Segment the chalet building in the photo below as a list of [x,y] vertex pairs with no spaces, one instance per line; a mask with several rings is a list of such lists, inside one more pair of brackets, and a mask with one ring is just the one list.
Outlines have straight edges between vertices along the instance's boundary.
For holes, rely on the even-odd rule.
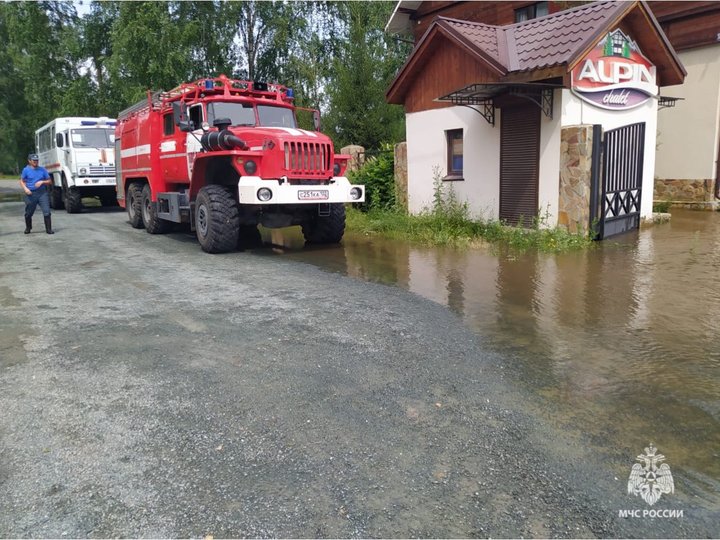
[[686,70],[687,76],[683,85],[664,89],[668,94],[683,99],[674,108],[661,111],[658,116],[657,154],[655,173],[655,199],[690,204],[694,207],[713,209],[718,207],[720,196],[720,1],[695,2],[679,1],[652,1],[648,3]]
[[475,215],[525,224],[540,216],[549,227],[560,224],[577,231],[595,227],[602,238],[638,227],[641,218],[651,218],[652,210],[659,109],[675,102],[664,90],[683,83],[687,72],[646,2],[594,2],[563,10],[567,2],[416,2],[400,0],[386,28],[389,32],[414,34],[415,47],[387,91],[387,101],[406,107],[408,206],[415,213],[432,203],[434,182],[440,179],[466,201]]

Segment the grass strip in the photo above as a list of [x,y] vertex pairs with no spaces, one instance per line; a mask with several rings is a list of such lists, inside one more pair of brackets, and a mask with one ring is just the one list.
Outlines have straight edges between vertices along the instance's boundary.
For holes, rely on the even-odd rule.
[[378,235],[389,239],[400,240],[430,246],[449,246],[457,248],[475,247],[487,243],[520,251],[534,250],[550,253],[556,253],[590,248],[593,244],[587,235],[571,233],[560,227],[551,228],[545,227],[540,223],[528,228],[506,226],[498,221],[470,220],[461,213],[426,212],[416,215],[410,215],[400,212],[384,210],[375,210],[365,213],[353,208],[348,208],[346,226],[349,231],[367,235]]

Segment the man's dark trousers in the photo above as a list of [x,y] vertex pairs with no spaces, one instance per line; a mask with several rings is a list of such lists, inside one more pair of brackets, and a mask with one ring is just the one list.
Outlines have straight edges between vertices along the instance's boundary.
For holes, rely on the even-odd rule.
[[26,195],[25,203],[26,201],[25,216],[27,218],[31,218],[34,213],[37,206],[39,204],[44,216],[50,216],[50,209],[48,192],[45,186],[42,186],[34,191],[32,191],[30,195]]

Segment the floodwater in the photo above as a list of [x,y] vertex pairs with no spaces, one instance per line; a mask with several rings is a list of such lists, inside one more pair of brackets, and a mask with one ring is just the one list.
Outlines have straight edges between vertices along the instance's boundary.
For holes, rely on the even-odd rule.
[[398,286],[445,305],[458,314],[488,348],[503,355],[516,382],[543,401],[545,420],[565,433],[573,433],[595,451],[627,463],[628,473],[634,459],[651,441],[665,457],[676,478],[676,490],[720,508],[720,258],[720,212],[673,211],[671,221],[602,242],[590,251],[557,255],[500,253],[489,248],[462,251],[420,247],[347,234],[341,248],[305,248],[298,228],[263,232],[264,239],[274,244],[267,256],[276,253],[361,279]]

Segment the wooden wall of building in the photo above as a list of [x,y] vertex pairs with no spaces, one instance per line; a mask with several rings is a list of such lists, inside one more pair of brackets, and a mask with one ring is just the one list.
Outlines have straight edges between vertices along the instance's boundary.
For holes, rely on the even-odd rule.
[[446,107],[453,104],[434,101],[435,99],[474,83],[484,83],[497,82],[497,74],[471,57],[456,45],[443,37],[437,39],[434,52],[430,53],[425,64],[413,81],[408,81],[410,86],[405,99],[405,111],[409,113]]
[[676,50],[683,50],[720,43],[720,2],[714,1],[649,1],[649,5],[662,27],[671,43]]

